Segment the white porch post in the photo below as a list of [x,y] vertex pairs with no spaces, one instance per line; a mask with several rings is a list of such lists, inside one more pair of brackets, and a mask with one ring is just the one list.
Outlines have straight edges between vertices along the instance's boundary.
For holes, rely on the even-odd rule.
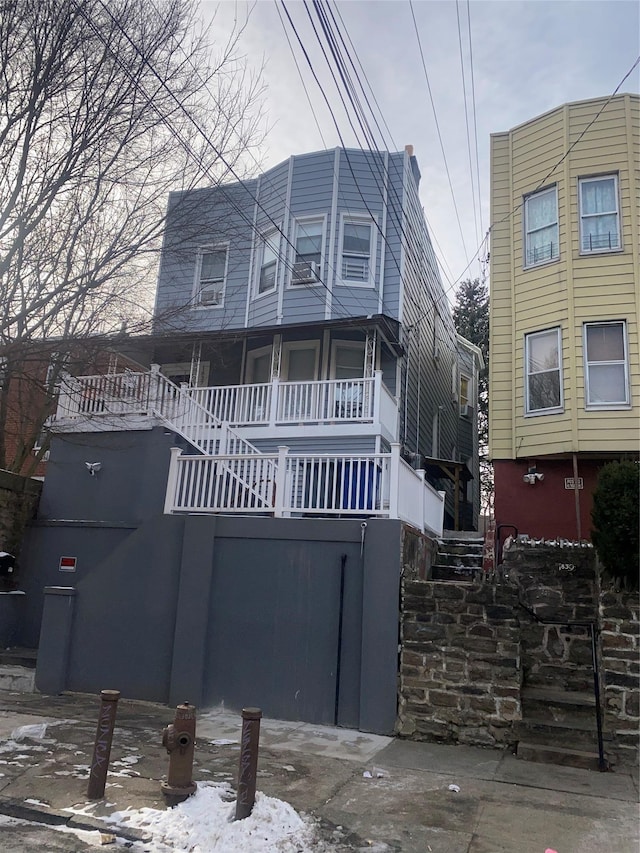
[[278,377],[273,377],[271,384],[271,395],[269,409],[269,426],[273,427],[276,424],[278,407],[278,399],[280,383]]
[[374,373],[374,387],[373,410],[373,424],[380,424],[381,392],[382,394],[382,371],[377,369]]
[[420,521],[420,528],[423,533],[425,529],[425,469],[416,469],[415,473],[418,475],[421,481],[420,495],[418,511],[418,517]]
[[290,513],[288,507],[288,501],[286,493],[287,475],[287,464],[288,446],[278,446],[278,457],[276,470],[275,493],[274,517],[287,517]]
[[170,451],[171,455],[168,476],[164,508],[164,514],[171,514],[175,505],[175,496],[178,479],[179,458],[182,453],[181,448],[173,446]]
[[389,518],[398,519],[399,500],[400,460],[400,449],[401,445],[398,443],[391,443],[390,469],[389,476],[390,481],[389,486]]
[[160,365],[155,363],[150,365],[150,375],[147,404],[149,409],[160,412],[161,411],[160,396]]

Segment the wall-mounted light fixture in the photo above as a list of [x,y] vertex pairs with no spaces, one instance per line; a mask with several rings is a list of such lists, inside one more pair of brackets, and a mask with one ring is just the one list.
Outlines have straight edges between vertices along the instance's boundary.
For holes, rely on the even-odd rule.
[[85,462],[85,465],[89,472],[90,476],[95,476],[101,470],[102,464],[101,462]]
[[530,485],[535,485],[536,482],[544,480],[544,473],[538,472],[535,466],[529,468],[527,473],[523,477],[524,482]]

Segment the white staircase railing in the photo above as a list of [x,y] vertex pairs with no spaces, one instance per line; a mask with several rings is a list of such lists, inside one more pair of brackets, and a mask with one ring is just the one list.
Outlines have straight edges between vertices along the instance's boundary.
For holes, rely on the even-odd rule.
[[[232,492],[245,494],[258,506],[271,507],[271,500],[262,489],[256,487],[254,473],[224,458],[233,455],[263,457],[258,448],[236,433],[190,394],[187,387],[179,387],[161,374],[158,365],[153,365],[149,372],[128,371],[118,374],[76,377],[64,376],[60,389],[56,419],[77,419],[91,417],[105,418],[127,415],[154,415],[170,428],[179,434],[202,454],[220,457],[219,467],[230,485],[225,488],[228,497],[230,487]],[[263,459],[264,475],[274,482],[276,474],[273,461]]]

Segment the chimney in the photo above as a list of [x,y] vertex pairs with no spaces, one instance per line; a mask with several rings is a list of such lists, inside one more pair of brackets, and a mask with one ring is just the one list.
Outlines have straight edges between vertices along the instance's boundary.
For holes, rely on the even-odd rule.
[[412,173],[417,187],[419,187],[421,175],[416,159],[414,155],[414,146],[408,143],[405,147],[405,152],[409,157]]

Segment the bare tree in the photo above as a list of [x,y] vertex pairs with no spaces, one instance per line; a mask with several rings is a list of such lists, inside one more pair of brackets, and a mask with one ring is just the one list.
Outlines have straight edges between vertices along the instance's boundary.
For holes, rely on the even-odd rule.
[[[156,5],[150,0],[0,0],[0,355],[3,360],[3,397],[7,396],[12,374],[25,377],[31,342],[54,336],[65,340],[112,334],[125,322],[141,330],[150,317],[149,288],[162,235],[168,192],[213,184],[244,171],[246,154],[262,140],[261,78],[249,75],[238,49],[242,28],[236,28],[214,56],[207,31],[198,23],[197,6],[192,0],[166,0]],[[0,432],[6,409],[0,398]],[[0,449],[0,465],[8,463]]]

